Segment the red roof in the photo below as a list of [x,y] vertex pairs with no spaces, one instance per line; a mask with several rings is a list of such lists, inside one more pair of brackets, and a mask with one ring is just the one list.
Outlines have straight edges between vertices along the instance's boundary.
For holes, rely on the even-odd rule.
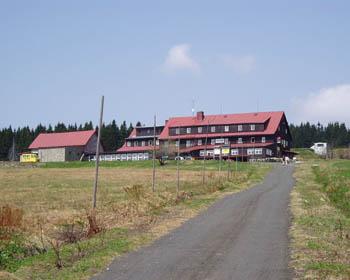
[[284,115],[284,112],[280,111],[276,112],[266,112],[250,113],[232,114],[210,115],[206,116],[201,120],[195,116],[187,117],[178,117],[170,118],[166,124],[166,125],[159,137],[159,139],[167,139],[190,138],[201,137],[202,139],[204,134],[189,134],[183,135],[169,136],[169,128],[201,126],[240,124],[251,124],[264,123],[268,121],[267,127],[264,131],[260,131],[228,133],[222,133],[218,134],[212,133],[208,133],[208,136],[215,137],[224,135],[231,136],[247,135],[270,134],[274,134],[277,130],[280,122]]
[[86,131],[63,132],[57,133],[42,133],[38,135],[29,147],[29,149],[50,148],[60,147],[77,146],[85,146],[93,135],[95,134],[95,130],[90,130]]

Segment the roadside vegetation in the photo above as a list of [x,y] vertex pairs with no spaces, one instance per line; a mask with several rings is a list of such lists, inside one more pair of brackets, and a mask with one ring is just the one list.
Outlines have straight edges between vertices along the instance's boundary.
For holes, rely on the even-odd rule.
[[317,158],[310,152],[306,150],[299,150],[302,161],[298,166],[295,173],[296,181],[296,186],[292,193],[291,207],[294,217],[291,231],[292,243],[292,265],[295,269],[297,279],[350,279],[350,160],[325,160]]
[[261,180],[272,166],[268,164],[255,164],[241,163],[236,166],[234,162],[230,164],[211,161],[206,161],[205,183],[202,182],[202,161],[180,161],[180,191],[176,191],[176,162],[170,161],[164,166],[158,166],[156,172],[156,193],[151,192],[152,172],[151,161],[144,162],[125,162],[101,163],[97,208],[97,223],[91,232],[91,204],[94,169],[92,163],[70,163],[0,167],[0,279],[86,279],[105,268],[114,257],[146,244],[176,227],[224,195],[242,190]]

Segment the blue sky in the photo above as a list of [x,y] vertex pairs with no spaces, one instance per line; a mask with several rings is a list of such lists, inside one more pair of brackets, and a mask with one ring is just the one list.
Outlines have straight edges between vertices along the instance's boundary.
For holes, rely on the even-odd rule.
[[246,112],[256,111],[258,103],[261,111],[285,110],[290,122],[310,121],[317,122],[340,121],[350,123],[350,30],[350,1],[308,0],[304,1],[102,1],[0,1],[0,95],[1,99],[0,127],[56,123],[60,121],[71,123],[92,120],[97,124],[99,99],[101,94],[105,95],[105,121],[116,119],[118,123],[124,120],[134,123],[139,120],[150,125],[155,112],[160,122],[171,116],[191,115],[192,99],[195,99],[195,110],[204,110],[206,114]]

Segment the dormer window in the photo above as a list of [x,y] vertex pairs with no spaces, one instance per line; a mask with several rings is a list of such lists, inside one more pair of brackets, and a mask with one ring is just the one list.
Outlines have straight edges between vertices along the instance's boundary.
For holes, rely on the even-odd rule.
[[253,131],[255,131],[255,124],[251,124],[250,126],[250,130]]
[[190,134],[191,132],[191,127],[188,127],[186,130],[187,134]]
[[226,132],[229,132],[229,126],[227,124],[224,128],[225,133]]
[[238,131],[243,131],[243,126],[242,125],[238,125]]
[[211,126],[211,131],[213,134],[216,130],[215,126]]

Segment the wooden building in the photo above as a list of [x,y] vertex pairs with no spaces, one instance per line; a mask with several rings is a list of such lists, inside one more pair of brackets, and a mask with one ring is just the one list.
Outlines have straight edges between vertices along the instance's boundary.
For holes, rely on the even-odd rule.
[[[79,160],[83,159],[86,155],[91,154],[95,154],[96,147],[97,141],[97,134],[95,130],[89,130],[87,131],[76,131],[72,132],[52,133],[42,133],[38,135],[29,147],[32,153],[37,153],[41,162],[55,162],[70,161]],[[103,145],[100,146],[100,151],[103,152]]]
[[[154,148],[159,151],[159,142],[158,138],[160,134],[163,130],[165,126],[156,126],[156,131],[155,136],[154,133],[154,127],[137,126],[133,130],[130,135],[126,138],[123,146],[117,150],[116,160],[145,160],[150,159]],[[154,136],[156,139],[156,143],[154,143]]]
[[281,157],[290,153],[290,149],[292,140],[287,120],[284,112],[265,112],[236,114],[206,115],[202,112],[197,112],[196,116],[184,117],[175,117],[169,119],[159,137],[161,145],[172,142],[179,147],[180,154],[186,156],[191,156],[195,158],[217,158],[221,157],[226,158],[231,158],[239,160],[245,160],[253,158],[258,158]]

